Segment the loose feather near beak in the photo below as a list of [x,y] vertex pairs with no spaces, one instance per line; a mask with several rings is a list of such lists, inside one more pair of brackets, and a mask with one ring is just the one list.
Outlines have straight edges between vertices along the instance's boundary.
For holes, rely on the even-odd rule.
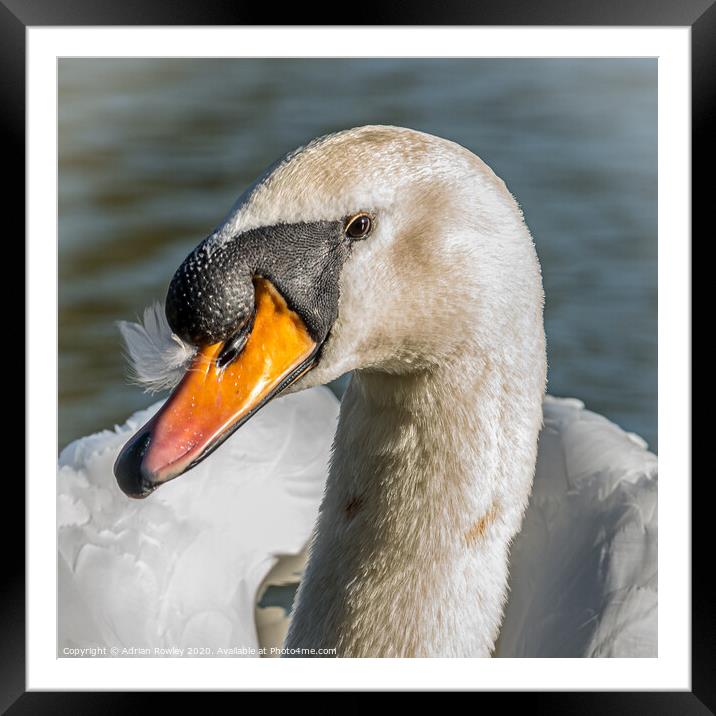
[[129,365],[131,381],[144,388],[146,392],[157,392],[172,389],[177,385],[186,371],[196,353],[196,348],[182,340],[172,332],[165,315],[164,306],[158,301],[144,310],[143,318],[136,322],[119,321],[117,325],[125,344],[125,352]]

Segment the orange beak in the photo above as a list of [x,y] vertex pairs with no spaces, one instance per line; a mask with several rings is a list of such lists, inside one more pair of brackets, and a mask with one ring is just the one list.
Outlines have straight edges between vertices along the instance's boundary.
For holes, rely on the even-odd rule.
[[125,446],[116,461],[114,471],[122,491],[133,497],[144,497],[165,482],[184,473],[207,456],[269,400],[299,378],[312,367],[316,359],[318,347],[299,315],[290,309],[278,290],[266,278],[258,277],[254,280],[255,290],[255,315],[252,329],[240,353],[226,365],[223,359],[224,343],[217,343],[201,349],[194,358],[186,374],[159,411]]

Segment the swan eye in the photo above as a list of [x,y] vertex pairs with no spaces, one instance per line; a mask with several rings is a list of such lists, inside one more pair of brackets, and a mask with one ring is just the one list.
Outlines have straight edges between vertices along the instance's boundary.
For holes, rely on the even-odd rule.
[[357,240],[365,238],[371,231],[373,222],[370,216],[365,213],[361,213],[347,219],[344,231],[347,237],[352,240]]

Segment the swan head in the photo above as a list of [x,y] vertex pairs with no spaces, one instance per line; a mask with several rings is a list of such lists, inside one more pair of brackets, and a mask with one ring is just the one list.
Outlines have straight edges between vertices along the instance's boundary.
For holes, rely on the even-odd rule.
[[267,401],[280,393],[323,384],[353,369],[394,374],[443,369],[468,351],[478,359],[514,349],[516,336],[542,323],[542,285],[534,247],[515,200],[498,177],[478,157],[457,144],[426,134],[397,127],[366,126],[322,137],[293,152],[267,169],[242,195],[222,223],[185,260],[172,278],[166,301],[167,332],[191,359],[179,384],[156,416],[127,443],[114,466],[120,487],[130,496],[141,497],[200,462]]

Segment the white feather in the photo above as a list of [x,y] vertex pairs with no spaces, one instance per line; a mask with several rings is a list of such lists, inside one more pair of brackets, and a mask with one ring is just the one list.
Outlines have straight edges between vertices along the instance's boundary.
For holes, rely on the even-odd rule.
[[117,324],[125,344],[132,380],[145,388],[146,392],[155,392],[172,388],[179,382],[195,352],[195,348],[186,343],[172,332],[165,315],[164,307],[158,301],[144,310],[143,319],[138,323],[121,321]]
[[658,523],[657,516],[658,458],[646,449],[646,444],[603,417],[585,409],[580,400],[546,397],[533,492],[521,531],[512,548],[510,558],[510,594],[495,655],[503,657],[654,657],[658,655],[657,622],[658,611],[657,570]]
[[60,454],[57,494],[59,581],[59,656],[79,655],[78,648],[109,647],[151,649],[149,656],[171,655],[171,648],[208,647],[216,650],[214,656],[252,656],[258,647],[255,608],[258,587],[281,555],[298,554],[306,543],[317,515],[338,413],[338,400],[324,387],[272,400],[210,457],[181,479],[170,482],[146,500],[130,500],[118,489],[111,467],[125,441],[159,409],[161,402],[132,416],[125,425],[74,441]]

